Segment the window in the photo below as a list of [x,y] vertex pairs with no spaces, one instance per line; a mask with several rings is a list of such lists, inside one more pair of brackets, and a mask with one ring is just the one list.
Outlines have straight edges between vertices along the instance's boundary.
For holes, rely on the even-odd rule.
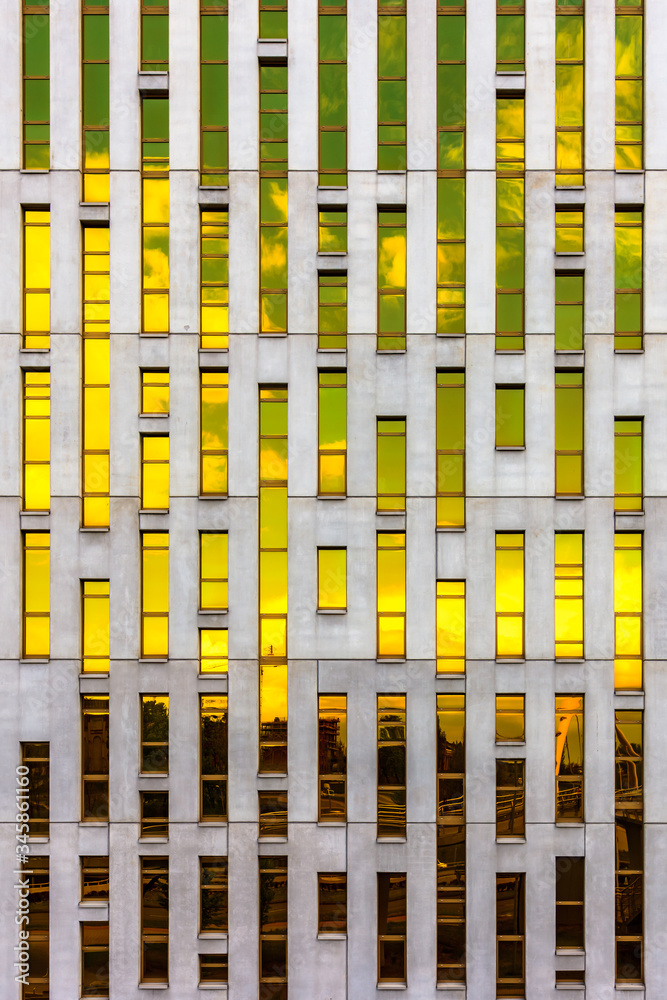
[[228,182],[228,10],[227,3],[218,3],[213,0],[200,0],[201,88],[200,119],[200,185],[205,186],[226,186]]
[[142,509],[159,510],[167,510],[169,506],[169,437],[165,435],[155,436],[141,436],[142,486],[141,504]]
[[168,835],[169,811],[169,791],[140,791],[140,810],[141,814],[140,839],[166,839]]
[[556,823],[583,822],[584,818],[584,717],[583,712],[584,702],[582,696],[555,696],[556,782]]
[[584,375],[582,371],[556,370],[555,375],[555,496],[582,496],[584,491]]
[[318,873],[318,934],[347,934],[347,874],[343,873]]
[[[287,166],[288,162],[288,74],[286,65],[260,65],[260,118],[259,122],[260,144],[260,334],[287,334],[288,198]],[[262,35],[262,25],[268,17],[281,20],[276,30],[285,30],[285,34],[277,37],[286,37],[287,12],[286,6],[279,10],[260,11],[260,37],[275,37]]]
[[405,533],[378,532],[377,537],[377,658],[404,659],[406,654],[406,562]]
[[[398,210],[380,210],[378,212],[378,294],[377,347],[378,351],[389,350],[406,350],[406,307],[407,255],[406,212]],[[389,20],[396,19],[394,14]]]
[[288,827],[287,822],[287,791],[276,791],[272,792],[260,791],[258,795],[258,812],[259,816],[258,829],[258,838],[287,838]]
[[82,724],[82,821],[87,822],[109,822],[109,695],[82,695],[81,700]]
[[201,371],[201,472],[200,491],[202,496],[226,496],[228,491],[228,372]]
[[200,765],[201,781],[200,804],[200,821],[205,822],[222,822],[227,820],[228,723],[227,709],[228,703],[226,695],[200,695]]
[[166,775],[169,770],[169,695],[141,695],[141,757],[139,769],[141,773],[161,775]]
[[23,442],[23,510],[30,511],[48,511],[50,507],[50,371],[23,371],[23,419],[24,423]]
[[169,7],[168,0],[142,0],[141,11],[141,71],[167,71],[169,58]]
[[108,673],[110,664],[110,586],[108,580],[82,580],[81,584],[82,590],[82,673]]
[[288,393],[285,387],[260,388],[259,435],[259,606],[260,694],[260,752],[259,771],[265,773],[285,773],[287,768],[287,465]]
[[555,351],[584,351],[584,274],[562,273],[556,272],[555,281]]
[[109,997],[109,922],[81,922],[81,997],[88,998]]
[[437,769],[438,791],[438,823],[447,825],[463,823],[465,814],[465,695],[437,695]]
[[465,373],[461,371],[438,371],[436,386],[436,479],[437,483],[436,514],[438,528],[463,528],[465,524]]
[[[23,210],[23,345],[24,349],[46,350],[50,349],[50,210]],[[46,26],[31,28],[35,39],[45,39],[48,46],[48,18]],[[45,103],[48,109],[48,95]],[[41,14],[37,18],[41,20]]]
[[50,24],[48,0],[23,0],[23,147],[22,168],[29,170],[49,170],[50,164]]
[[406,418],[377,418],[377,513],[401,513],[405,512],[406,488]]
[[497,979],[496,990],[496,997],[525,997],[525,873],[515,874],[496,874]]
[[407,127],[407,88],[406,69],[407,20],[405,3],[401,0],[378,0],[378,137],[377,170],[405,170],[407,165],[406,143]]
[[525,759],[496,759],[496,839],[517,838],[525,838]]
[[615,212],[615,331],[614,346],[615,350],[641,350],[643,346],[643,211],[621,211]]
[[585,248],[584,239],[584,209],[568,209],[557,206],[555,213],[555,253],[583,253]]
[[22,654],[24,659],[48,659],[50,654],[50,532],[23,532],[23,649]]
[[496,533],[496,658],[524,659],[524,534],[506,534]]
[[466,974],[465,884],[466,876],[465,837],[465,695],[437,695],[437,731],[436,756],[438,809],[437,820],[437,983],[465,983]]
[[83,202],[109,203],[109,3],[99,5],[93,0],[82,0],[82,136],[83,158]]
[[227,984],[228,979],[228,954],[199,954],[199,986],[209,985],[207,986]]
[[168,983],[169,901],[169,858],[153,856],[141,858],[141,875],[142,889],[141,912],[141,983]]
[[[556,950],[584,950],[585,857],[556,857],[555,871],[556,883]],[[583,982],[583,970],[573,972],[574,978],[569,981]]]
[[512,449],[525,447],[525,386],[506,386],[496,385],[496,449],[508,448]]
[[615,150],[615,169],[642,169],[643,163],[643,0],[616,0],[615,85],[616,105]]
[[525,739],[525,695],[496,695],[496,743],[523,743]]
[[168,655],[169,581],[168,573],[169,561],[169,537],[167,533],[143,532],[141,536],[142,550],[141,598],[142,602],[141,619],[141,658],[145,659],[149,658],[166,659]]
[[378,983],[403,983],[407,982],[406,967],[407,916],[407,873],[383,873],[377,873],[378,915]]
[[347,273],[320,273],[318,275],[318,350],[346,350],[347,342]]
[[260,994],[278,997],[287,995],[288,955],[288,858],[284,856],[262,856],[258,858],[259,866],[259,972]]
[[343,548],[318,548],[318,611],[347,611],[347,550]]
[[616,512],[643,511],[643,419],[614,418],[614,508]]
[[322,186],[347,186],[347,10],[345,0],[334,0],[334,3],[320,3],[318,16],[319,100],[319,167],[318,184]]
[[81,868],[81,894],[80,903],[87,904],[106,903],[109,899],[109,856],[82,856],[80,860]]
[[200,594],[199,603],[200,611],[228,611],[228,532],[200,532]]
[[318,750],[319,808],[318,818],[319,822],[344,822],[346,818],[347,724],[346,717],[347,695],[319,695]]
[[556,186],[584,186],[584,0],[556,0],[556,103],[555,107],[556,121]]
[[227,933],[228,929],[228,857],[200,857],[200,924],[199,929],[201,934],[221,935]]
[[524,140],[525,130],[525,101],[523,97],[500,97],[496,101],[496,290],[496,350],[520,351],[524,350],[524,274],[525,252],[525,216],[524,212],[525,178]]
[[644,824],[643,801],[643,712],[620,710],[615,712],[616,749],[615,753],[616,789],[615,821],[616,825],[616,883],[615,888],[616,910],[615,928],[616,940],[616,980],[618,984],[643,982],[643,916]]
[[437,225],[437,334],[465,334],[465,183],[466,27],[465,0],[458,0],[454,5],[439,4],[437,19],[437,124],[438,130]]
[[43,856],[32,856],[29,865],[30,872],[21,877],[28,881],[28,887],[29,949],[29,971],[27,976],[28,984],[22,991],[22,1000],[35,997],[40,999],[49,997],[49,952],[50,908],[49,904],[50,892],[50,858]]
[[[201,217],[201,313],[200,317],[201,340],[200,345],[203,349],[226,350],[228,345],[229,318],[228,313],[229,301],[229,237],[228,210],[202,210]],[[217,18],[208,18],[209,23]]]
[[406,695],[378,695],[377,778],[377,838],[405,838],[406,832]]
[[497,4],[496,9],[497,14],[496,23],[497,52],[496,72],[525,72],[525,5],[518,0],[496,0]]
[[[84,527],[109,527],[110,387],[110,228],[84,227],[82,231],[83,243],[83,312],[82,421],[82,479],[83,513],[82,523]],[[92,175],[97,183],[99,175]]]
[[436,652],[438,673],[465,673],[465,581],[436,581]]
[[555,537],[555,659],[583,659],[584,653],[583,559],[583,533],[562,533],[556,532]]
[[347,433],[347,373],[343,371],[318,371],[318,494],[324,496],[346,496]]
[[259,7],[259,37],[269,39],[287,39],[287,0],[260,0]]
[[318,215],[319,219],[318,232],[318,253],[347,253],[347,208],[333,209],[320,209]]
[[142,383],[141,414],[150,416],[169,415],[169,371],[162,370],[160,371],[142,371],[141,375]]
[[228,672],[228,629],[219,629],[200,629],[200,673],[207,673]]
[[50,798],[50,746],[48,742],[28,743],[21,743],[21,766],[27,770],[28,782],[28,790],[27,801],[28,805],[27,820],[29,829],[27,834],[32,838],[49,838]]
[[[146,98],[142,98],[142,223],[143,245],[142,308],[142,334],[167,334],[169,330],[169,100],[165,98]],[[158,15],[154,10],[149,14],[142,14],[145,47],[146,21],[167,24],[167,15]],[[156,64],[150,68],[158,69],[167,67]]]
[[643,685],[643,591],[642,534],[615,533],[614,571],[615,667],[614,687],[618,690],[641,690]]

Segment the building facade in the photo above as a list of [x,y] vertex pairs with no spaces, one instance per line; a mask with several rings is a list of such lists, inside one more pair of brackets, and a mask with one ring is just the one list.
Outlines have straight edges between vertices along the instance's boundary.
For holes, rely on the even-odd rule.
[[667,772],[666,582],[667,312],[667,9],[661,0],[354,0],[168,1],[1,0],[0,205],[0,440],[2,595],[0,606],[0,997],[7,1000],[138,999],[164,988],[177,999],[366,1000],[380,991],[414,1000],[578,997],[661,1000],[667,990]]

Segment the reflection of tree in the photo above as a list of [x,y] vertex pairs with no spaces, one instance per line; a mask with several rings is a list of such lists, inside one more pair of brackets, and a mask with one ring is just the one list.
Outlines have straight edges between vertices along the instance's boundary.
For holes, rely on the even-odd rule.
[[203,774],[227,774],[228,759],[227,719],[225,714],[211,714],[202,716],[201,725],[202,768]]
[[459,740],[451,742],[447,739],[446,730],[441,728],[440,720],[438,718],[437,745],[437,772],[440,774],[448,773],[461,774],[465,772],[465,746],[463,740]]

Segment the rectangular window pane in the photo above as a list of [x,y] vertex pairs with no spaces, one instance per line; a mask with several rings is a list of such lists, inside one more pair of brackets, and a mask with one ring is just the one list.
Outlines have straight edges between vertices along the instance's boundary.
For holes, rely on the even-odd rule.
[[581,496],[584,491],[584,372],[568,370],[557,370],[555,374],[555,496]]
[[644,850],[643,777],[643,712],[620,710],[615,712],[616,749],[615,754],[616,818],[616,883],[615,888],[616,980],[617,984],[642,983],[644,974],[643,967]]
[[436,581],[436,652],[438,673],[463,673],[465,669],[465,581]]
[[318,371],[318,494],[325,496],[346,496],[347,434],[347,372]]
[[378,773],[377,804],[377,838],[403,838],[406,834],[406,699],[404,695],[388,696],[378,695],[377,762]]
[[406,586],[405,533],[377,532],[377,658],[401,659],[405,658],[406,606]]
[[[200,295],[201,349],[226,350],[228,346],[229,318],[228,314],[229,300],[229,237],[228,210],[202,210],[201,219]],[[201,20],[212,21],[211,17]]]
[[556,823],[584,822],[584,703],[583,696],[555,696],[555,745],[556,767]]
[[378,351],[391,350],[406,350],[406,310],[407,254],[406,212],[399,210],[378,210],[378,292],[377,315],[377,347]]
[[345,695],[319,695],[318,747],[319,813],[319,822],[344,822],[346,818],[347,726],[347,699]]
[[524,206],[525,184],[525,101],[523,97],[497,97],[496,105],[496,350],[520,351],[524,350],[524,313],[525,219]]
[[21,743],[21,765],[26,771],[22,772],[22,776],[27,776],[28,782],[27,786],[22,786],[18,799],[23,804],[27,799],[28,809],[26,818],[28,829],[23,829],[25,824],[17,823],[21,828],[21,837],[27,833],[30,837],[49,838],[50,794],[50,746],[48,742]]
[[377,874],[377,889],[378,911],[377,923],[378,935],[378,983],[405,983],[407,979],[406,956],[407,928],[407,878],[405,873],[383,873]]
[[200,695],[200,771],[201,779],[200,802],[200,819],[204,822],[224,822],[227,817],[228,732],[228,704],[226,695]]
[[[641,350],[643,346],[643,211],[615,211],[615,329],[614,346],[615,350]],[[626,145],[635,155],[642,145]],[[617,140],[617,162],[619,154],[619,146]],[[636,18],[626,18],[625,20],[640,20]]]
[[[50,346],[50,243],[50,210],[25,210],[23,214],[23,345],[24,349],[48,350]],[[25,153],[26,160],[47,157],[45,168],[34,165],[36,169],[48,169],[48,140],[46,145],[28,146]],[[42,24],[34,29],[36,37],[48,39],[48,16]]]
[[49,371],[23,371],[23,511],[48,511],[50,507],[50,385],[51,377]]
[[615,533],[614,571],[615,662],[615,689],[641,690],[643,686],[643,585],[642,534]]
[[566,533],[556,532],[555,540],[555,659],[581,659],[584,655],[584,622],[583,533]]
[[[142,102],[142,224],[142,334],[167,334],[169,330],[169,99],[143,97]],[[168,21],[152,9],[150,13],[142,16],[144,39],[147,28],[152,29]],[[165,69],[166,65],[155,59],[146,69]],[[166,59],[166,51],[160,42],[159,51],[156,41],[156,50],[153,55],[163,54]]]
[[[205,0],[200,1],[200,15],[201,74],[200,129],[200,182],[202,186],[226,186],[228,182],[228,10],[226,2],[210,4]],[[203,347],[214,346],[202,343]],[[202,323],[202,340],[204,327]],[[209,214],[203,211],[202,216]]]
[[169,537],[167,533],[142,532],[142,575],[141,579],[142,601],[142,631],[141,658],[167,659],[168,652],[169,580],[168,576],[169,556]]
[[108,822],[109,818],[109,695],[83,695],[81,699],[81,722],[82,744],[81,762],[82,784],[82,822]]
[[461,371],[438,371],[436,378],[436,515],[438,528],[463,528],[465,523],[465,373]]
[[50,534],[46,532],[23,532],[23,658],[48,659],[50,652]]
[[228,491],[228,424],[229,378],[227,372],[202,371],[200,375],[201,383],[201,444],[200,467],[200,495],[205,496],[226,496]]
[[496,536],[496,658],[520,659],[524,657],[524,534],[498,534]]

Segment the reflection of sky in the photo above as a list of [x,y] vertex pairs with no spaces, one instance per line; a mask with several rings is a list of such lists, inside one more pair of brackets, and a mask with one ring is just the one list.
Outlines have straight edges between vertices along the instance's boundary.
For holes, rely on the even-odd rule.
[[378,264],[379,282],[382,287],[404,288],[406,283],[406,238],[404,234],[391,236],[381,232],[379,251],[379,260]]
[[642,610],[642,568],[641,551],[633,550],[616,550],[615,555],[614,592],[614,604],[616,612],[638,612]]
[[287,665],[263,665],[261,669],[260,686],[260,718],[262,722],[272,722],[277,718],[281,720],[287,720]]

